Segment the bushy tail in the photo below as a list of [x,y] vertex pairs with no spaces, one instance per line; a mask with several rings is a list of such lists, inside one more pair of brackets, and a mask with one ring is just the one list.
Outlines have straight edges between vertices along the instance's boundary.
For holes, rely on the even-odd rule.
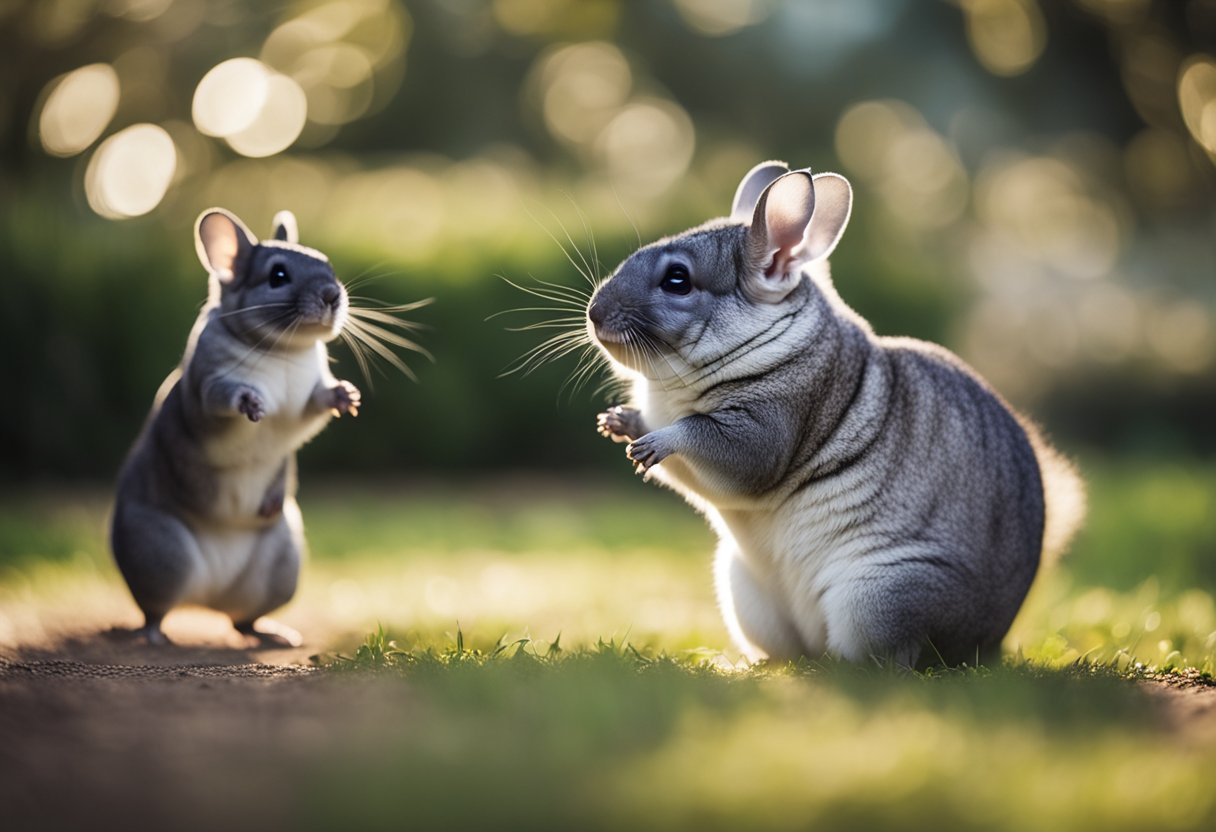
[[1038,427],[1023,417],[1022,422],[1037,457],[1043,486],[1045,515],[1042,554],[1042,562],[1045,567],[1059,560],[1085,519],[1087,504],[1085,483],[1074,463],[1056,450],[1046,441]]

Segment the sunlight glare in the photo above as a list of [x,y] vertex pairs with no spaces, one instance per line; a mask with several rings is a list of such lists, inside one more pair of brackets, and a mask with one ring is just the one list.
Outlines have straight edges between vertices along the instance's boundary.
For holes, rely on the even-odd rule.
[[103,4],[106,12],[116,17],[120,17],[137,22],[147,22],[155,19],[165,13],[172,4],[173,0],[108,0]]
[[85,175],[86,196],[90,205],[99,215],[111,219],[118,219],[139,216],[150,212],[161,202],[172,180],[177,164],[176,148],[170,136],[163,128],[152,124],[144,123],[131,126],[107,138],[96,150],[90,160]]
[[192,107],[193,121],[201,133],[216,137],[228,137],[249,128],[263,111],[270,89],[270,72],[264,64],[254,58],[234,58],[216,65],[201,79],[195,91]]
[[1201,373],[1210,368],[1216,355],[1216,335],[1210,313],[1198,303],[1191,301],[1179,301],[1156,309],[1149,318],[1147,331],[1148,341],[1156,353],[1171,369],[1183,373]]
[[1011,155],[989,161],[977,175],[975,193],[976,213],[981,220],[992,227],[1005,229],[1017,238],[1027,253],[1065,274],[1082,278],[1095,278],[1109,273],[1118,256],[1121,245],[1119,220],[1114,208],[1098,195],[1092,193],[1076,168],[1062,159],[1044,156],[1028,157]]
[[120,87],[117,73],[110,64],[97,63],[80,67],[52,81],[47,87],[50,91],[46,98],[39,117],[39,133],[43,148],[49,154],[57,156],[71,156],[80,153],[96,141],[114,116],[119,103]]
[[618,111],[629,95],[633,81],[628,61],[618,48],[606,42],[592,42],[563,47],[538,60],[534,76],[539,87],[545,123],[551,134],[560,140],[577,145],[589,143]]
[[967,37],[977,58],[984,67],[994,74],[1007,77],[1022,74],[1032,66],[1044,50],[1046,41],[1046,26],[1036,0],[961,0],[961,6],[966,15],[966,27]]
[[264,157],[278,153],[290,146],[299,136],[306,122],[308,111],[307,101],[304,92],[294,80],[276,73],[269,77],[267,95],[263,106],[253,121],[241,131],[227,136],[227,143],[239,153],[248,157]]
[[647,98],[634,101],[621,110],[596,139],[595,150],[604,163],[613,182],[641,196],[656,196],[675,184],[686,171],[691,161],[695,145],[695,133],[692,120],[684,110],[673,102],[655,98]]
[[766,19],[772,11],[772,0],[675,0],[676,9],[688,25],[694,30],[703,35],[714,37],[729,35],[759,23]]
[[904,102],[895,99],[860,102],[847,110],[838,122],[835,139],[837,153],[848,169],[877,190],[890,214],[903,226],[921,229],[943,228],[957,221],[966,209],[969,192],[967,175],[953,147],[925,122],[919,112]]
[[1193,56],[1184,66],[1178,79],[1178,93],[1179,105],[1186,125],[1193,138],[1216,160],[1216,62],[1207,56]]

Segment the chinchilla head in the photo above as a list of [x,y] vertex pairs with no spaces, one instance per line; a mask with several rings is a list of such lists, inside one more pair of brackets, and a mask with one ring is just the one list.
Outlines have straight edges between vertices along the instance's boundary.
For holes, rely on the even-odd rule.
[[812,175],[809,170],[790,171],[784,163],[766,162],[754,167],[738,185],[731,215],[648,245],[627,258],[595,292],[587,311],[589,331],[611,360],[650,378],[677,377],[685,380],[732,349],[737,351],[805,304],[815,289],[806,268],[825,259],[836,246],[848,221],[853,196],[846,178],[832,173]]
[[212,276],[211,302],[218,305],[224,325],[242,340],[263,349],[296,348],[334,339],[340,334],[348,315],[348,298],[327,257],[319,251],[299,245],[296,219],[290,211],[281,211],[275,216],[273,238],[259,242],[238,217],[223,209],[214,208],[202,213],[195,228],[197,254]]

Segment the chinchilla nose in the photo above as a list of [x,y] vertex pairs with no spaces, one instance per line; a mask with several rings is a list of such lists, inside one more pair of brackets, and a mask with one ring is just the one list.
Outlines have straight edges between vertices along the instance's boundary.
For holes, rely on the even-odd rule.
[[597,327],[602,326],[606,317],[606,313],[603,305],[598,298],[592,301],[588,311],[588,316],[592,323]]
[[322,289],[320,294],[322,301],[331,307],[336,308],[340,300],[341,294],[339,287],[335,285],[327,285]]

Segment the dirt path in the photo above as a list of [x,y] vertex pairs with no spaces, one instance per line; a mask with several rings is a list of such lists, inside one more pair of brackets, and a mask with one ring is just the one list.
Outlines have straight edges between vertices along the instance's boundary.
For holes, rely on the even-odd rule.
[[[402,740],[406,715],[417,711],[408,680],[329,673],[310,666],[309,655],[333,633],[313,632],[313,649],[267,650],[246,645],[216,616],[180,612],[169,632],[179,643],[169,649],[153,649],[94,620],[29,641],[0,644],[0,800],[7,830],[106,828],[117,826],[130,829],[300,828],[308,826],[307,801],[317,799],[318,763],[387,753]],[[1182,745],[1216,743],[1216,689],[1196,678],[1145,683],[1160,711],[1162,730]]]
[[0,798],[6,830],[109,828],[146,829],[299,828],[300,772],[313,762],[384,731],[389,715],[404,708],[408,690],[399,680],[356,680],[310,668],[307,650],[263,650],[245,646],[206,616],[195,631],[179,617],[173,630],[179,644],[154,650],[125,634],[98,628],[66,633],[29,645],[6,645],[0,653]]

